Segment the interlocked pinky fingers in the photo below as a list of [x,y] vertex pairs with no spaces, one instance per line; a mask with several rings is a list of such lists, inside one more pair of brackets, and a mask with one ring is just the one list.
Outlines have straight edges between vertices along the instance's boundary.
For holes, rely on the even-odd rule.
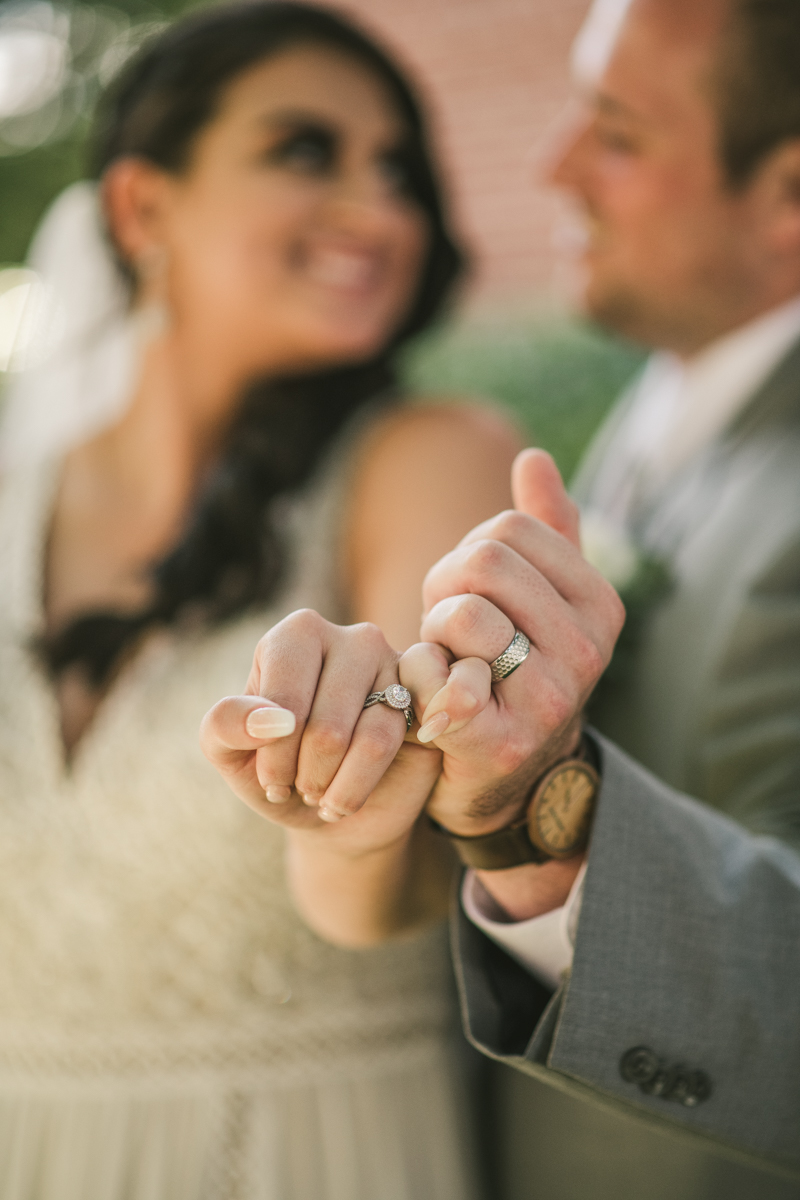
[[421,727],[417,735],[419,741],[426,743],[459,731],[486,709],[492,695],[491,669],[484,660],[474,657],[457,661],[450,669],[447,681],[431,700],[422,716]]
[[430,642],[421,642],[410,647],[401,657],[398,663],[399,682],[410,691],[416,717],[421,723],[423,714],[435,695],[445,686],[448,680],[453,656],[443,646]]

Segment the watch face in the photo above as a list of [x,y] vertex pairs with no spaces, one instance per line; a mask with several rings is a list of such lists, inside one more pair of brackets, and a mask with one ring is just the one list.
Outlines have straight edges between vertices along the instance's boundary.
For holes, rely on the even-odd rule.
[[583,849],[587,842],[593,807],[598,785],[598,775],[589,765],[574,761],[557,767],[541,783],[530,806],[528,820],[529,836],[534,843],[555,858],[568,858]]

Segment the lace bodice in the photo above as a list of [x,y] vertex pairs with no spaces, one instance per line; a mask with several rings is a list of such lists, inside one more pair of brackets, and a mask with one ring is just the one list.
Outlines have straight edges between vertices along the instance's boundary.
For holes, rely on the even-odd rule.
[[5,478],[0,495],[0,962],[0,1075],[223,1074],[229,1079],[260,1073],[297,1078],[351,1061],[401,1058],[442,1035],[453,1019],[447,953],[443,930],[370,952],[344,952],[321,943],[295,915],[283,884],[282,833],[238,802],[199,752],[197,732],[202,715],[219,697],[242,690],[256,642],[267,627],[298,606],[313,606],[333,621],[345,617],[337,586],[337,530],[349,459],[340,451],[302,496],[284,505],[282,516],[294,554],[289,580],[270,610],[244,616],[215,631],[153,633],[114,685],[66,770],[63,762],[55,697],[29,646],[41,626],[43,543],[59,468],[53,463]]

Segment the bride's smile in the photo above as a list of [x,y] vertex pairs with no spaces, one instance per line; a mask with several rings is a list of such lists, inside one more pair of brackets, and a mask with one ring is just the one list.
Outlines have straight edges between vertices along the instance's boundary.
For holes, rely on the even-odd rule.
[[[409,310],[429,238],[427,217],[408,190],[412,163],[404,127],[386,87],[366,66],[331,48],[308,45],[291,48],[249,69],[229,85],[210,123],[200,132],[184,170],[176,176],[138,158],[128,158],[109,168],[104,189],[122,250],[136,262],[156,243],[165,250],[165,281],[172,317],[172,337],[195,364],[214,362],[197,375],[219,377],[226,363],[229,378],[241,383],[255,374],[329,365],[374,354]],[[148,303],[146,285],[138,301]]]

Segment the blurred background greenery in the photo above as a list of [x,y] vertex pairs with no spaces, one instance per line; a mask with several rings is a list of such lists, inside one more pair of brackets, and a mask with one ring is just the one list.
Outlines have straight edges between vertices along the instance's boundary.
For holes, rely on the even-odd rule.
[[130,51],[150,32],[189,6],[184,0],[160,0],[156,7],[145,0],[116,0],[116,5],[49,3],[39,0],[1,0],[0,5],[0,264],[21,262],[34,228],[51,199],[70,183],[87,175],[85,143],[96,96]]
[[407,354],[403,365],[405,378],[415,389],[495,398],[507,406],[530,443],[542,446],[553,454],[565,478],[569,479],[586,445],[611,404],[641,364],[642,352],[588,325],[565,316],[533,316],[524,320],[512,313],[504,321],[475,319],[454,323],[418,339]]
[[[86,140],[94,100],[127,55],[149,34],[189,6],[184,0],[162,0],[157,6],[144,0],[117,0],[116,5],[48,3],[43,0],[1,0],[0,5],[0,267],[22,263],[32,233],[48,204],[66,185],[87,175]],[[404,357],[403,376],[417,390],[493,397],[510,407],[527,438],[551,451],[567,477],[610,404],[641,362],[640,352],[568,317],[523,316],[513,311],[504,317],[456,319],[422,338]],[[0,271],[0,310],[2,306],[2,275]]]

